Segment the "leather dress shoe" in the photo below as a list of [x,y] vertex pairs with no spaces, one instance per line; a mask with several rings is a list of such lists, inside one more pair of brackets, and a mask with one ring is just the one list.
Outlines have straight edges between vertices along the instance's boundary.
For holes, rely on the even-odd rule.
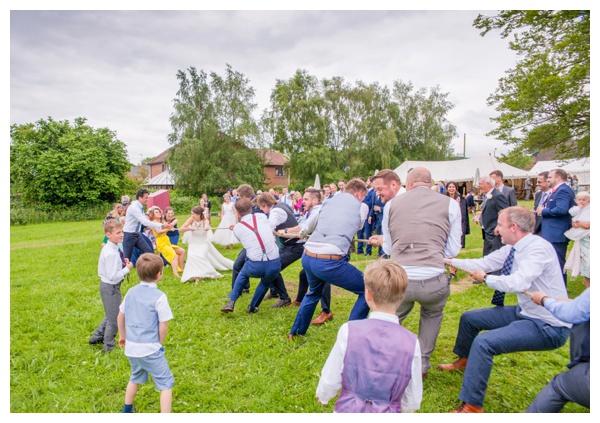
[[287,335],[287,340],[290,341],[296,339],[298,335],[290,334]]
[[264,298],[264,300],[272,299],[277,298],[279,298],[279,295],[277,294],[272,294],[270,291]]
[[483,407],[479,407],[466,403],[467,402],[462,402],[457,408],[452,411],[452,413],[483,413],[484,411]]
[[259,312],[259,308],[257,307],[248,306],[247,313],[250,314],[254,314]]
[[222,312],[227,313],[232,312],[234,311],[235,301],[229,301],[226,306],[221,309]]
[[103,337],[93,336],[92,336],[89,341],[89,345],[103,344]]
[[243,295],[245,293],[249,294],[250,292],[250,290],[248,289],[243,289],[242,292]]
[[285,300],[280,299],[273,305],[269,308],[280,308],[285,306],[289,306],[291,303],[291,299],[287,298],[289,299]]
[[299,301],[294,301],[289,304],[289,307],[299,307],[301,304],[301,302]]
[[321,325],[325,323],[327,321],[332,320],[333,316],[332,312],[329,313],[321,312],[315,319],[311,321],[311,325]]
[[465,357],[459,357],[455,362],[448,364],[438,364],[437,368],[444,371],[461,370],[465,370],[467,363],[468,359]]

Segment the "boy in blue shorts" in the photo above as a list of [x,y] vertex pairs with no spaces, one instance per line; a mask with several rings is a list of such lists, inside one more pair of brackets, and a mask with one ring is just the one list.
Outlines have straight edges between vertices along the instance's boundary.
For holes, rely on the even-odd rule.
[[163,261],[157,254],[145,253],[138,258],[136,265],[137,272],[140,280],[140,284],[130,289],[121,303],[118,318],[119,340],[119,347],[125,347],[125,354],[130,361],[132,372],[126,391],[123,412],[128,413],[133,412],[133,403],[140,384],[148,381],[148,374],[152,375],[156,388],[161,391],[160,398],[160,410],[164,413],[171,412],[172,398],[172,388],[174,384],[174,378],[165,357],[163,344],[168,330],[168,322],[173,316],[165,294],[157,288],[156,284],[163,276]]

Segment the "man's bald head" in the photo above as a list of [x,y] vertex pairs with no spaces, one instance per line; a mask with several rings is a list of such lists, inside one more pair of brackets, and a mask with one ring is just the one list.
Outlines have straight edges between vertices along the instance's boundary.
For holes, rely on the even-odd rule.
[[430,186],[431,182],[431,175],[430,171],[426,168],[422,167],[416,167],[409,172],[407,176],[406,188],[409,190],[413,187],[418,186]]

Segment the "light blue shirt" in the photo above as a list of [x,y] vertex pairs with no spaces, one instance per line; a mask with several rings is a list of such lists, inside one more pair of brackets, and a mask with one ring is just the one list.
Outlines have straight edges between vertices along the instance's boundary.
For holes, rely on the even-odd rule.
[[157,229],[161,229],[164,227],[161,223],[150,221],[143,211],[143,207],[141,203],[136,200],[128,208],[126,214],[126,219],[125,224],[123,228],[123,232],[128,233],[135,233],[140,232],[141,225],[151,228]]
[[[554,249],[550,243],[537,235],[528,234],[514,244],[515,251],[513,264],[510,275],[488,275],[486,284],[491,288],[503,292],[516,293],[522,316],[538,319],[552,326],[561,327],[571,327],[571,324],[563,322],[555,317],[547,310],[534,303],[525,291],[533,292],[540,291],[547,293],[548,297],[561,298],[567,298],[568,294],[565,287],[561,269]],[[487,273],[501,270],[513,246],[506,245],[480,259],[452,259],[452,265],[466,271],[473,271],[481,269]]]
[[572,301],[559,301],[553,298],[549,298],[544,301],[544,307],[556,317],[562,321],[573,324],[579,324],[590,320],[590,288],[587,288],[584,292]]

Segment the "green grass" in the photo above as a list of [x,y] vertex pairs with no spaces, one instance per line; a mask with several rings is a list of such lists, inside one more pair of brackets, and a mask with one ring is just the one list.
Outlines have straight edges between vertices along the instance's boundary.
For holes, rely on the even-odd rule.
[[[120,348],[105,356],[99,347],[89,346],[87,341],[104,315],[98,287],[97,262],[102,238],[101,221],[41,224],[11,228],[10,287],[10,412],[60,412],[77,413],[118,412],[122,407],[124,392],[130,373],[129,363]],[[334,287],[332,299],[333,320],[320,327],[311,327],[306,336],[292,342],[285,340],[296,314],[297,308],[269,309],[275,300],[264,301],[258,314],[248,315],[244,312],[251,298],[247,294],[241,297],[233,314],[220,313],[231,286],[231,271],[220,279],[203,281],[198,284],[181,284],[168,269],[158,287],[167,294],[174,315],[165,344],[167,360],[175,376],[172,411],[183,413],[313,413],[332,412],[333,406],[321,407],[314,398],[320,371],[334,343],[339,326],[346,321],[355,299],[354,295]],[[554,374],[565,371],[569,356],[568,344],[555,351],[510,354],[496,358],[485,402],[486,412],[522,412]],[[492,291],[480,284],[450,296],[436,350],[432,357],[432,365],[454,360],[452,349],[461,312],[488,306]],[[463,373],[443,373],[433,368],[424,383],[424,396],[420,413],[447,412],[456,406]],[[138,412],[159,412],[158,393],[150,382],[141,386],[134,405]],[[479,257],[482,237],[477,227],[473,227],[463,256]],[[291,296],[295,295],[300,267],[298,262],[283,272]],[[418,305],[404,325],[416,333],[418,326]],[[139,281],[133,271],[121,286],[123,295]],[[584,288],[579,279],[569,283],[570,298],[578,295]],[[362,256],[354,256],[354,264],[363,271],[369,260]],[[219,249],[223,255],[235,260],[239,247],[233,250]],[[570,404],[564,412],[588,412],[584,408]],[[514,295],[507,295],[507,302],[516,302]],[[252,279],[252,291],[258,282]]]

